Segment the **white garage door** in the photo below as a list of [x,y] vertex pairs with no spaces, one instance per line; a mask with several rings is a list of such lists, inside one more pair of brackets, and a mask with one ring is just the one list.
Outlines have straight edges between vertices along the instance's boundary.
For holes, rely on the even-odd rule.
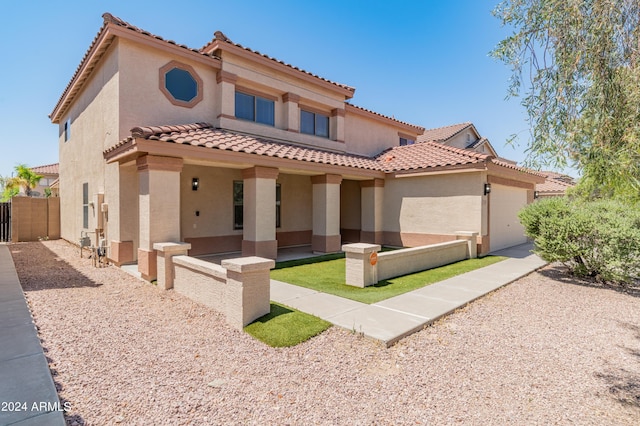
[[519,222],[517,214],[527,203],[527,193],[526,189],[511,187],[500,185],[492,184],[490,196],[490,250],[493,251],[527,242],[527,239],[524,234],[524,228]]

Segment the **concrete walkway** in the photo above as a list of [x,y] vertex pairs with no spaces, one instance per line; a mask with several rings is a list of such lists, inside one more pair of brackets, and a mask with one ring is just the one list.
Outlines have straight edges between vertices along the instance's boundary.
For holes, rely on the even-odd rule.
[[0,243],[0,425],[66,425],[62,412],[58,411],[61,407],[57,392],[27,304],[18,278],[13,260],[7,245]]
[[480,297],[512,282],[544,266],[546,262],[530,252],[533,246],[528,243],[499,251],[490,254],[510,257],[504,261],[470,272],[370,305],[305,288],[273,280],[271,282],[271,300],[317,316],[341,327],[380,341],[390,346],[404,337],[420,330],[440,318]]

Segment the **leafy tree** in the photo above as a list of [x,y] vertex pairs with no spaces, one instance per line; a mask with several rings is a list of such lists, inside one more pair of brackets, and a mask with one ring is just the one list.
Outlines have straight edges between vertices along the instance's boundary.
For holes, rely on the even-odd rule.
[[503,24],[514,29],[513,34],[499,43],[491,54],[511,67],[512,73],[509,96],[522,96],[522,104],[527,111],[531,135],[528,151],[534,165],[544,164],[562,167],[568,164],[575,164],[583,175],[577,192],[590,197],[616,196],[640,201],[640,3],[636,0],[504,0],[492,12]]
[[30,196],[32,195],[32,191],[38,184],[42,177],[23,164],[15,166],[16,176],[9,178],[5,178],[4,183],[4,189],[2,198],[3,202],[19,193],[20,188],[24,189],[25,195]]

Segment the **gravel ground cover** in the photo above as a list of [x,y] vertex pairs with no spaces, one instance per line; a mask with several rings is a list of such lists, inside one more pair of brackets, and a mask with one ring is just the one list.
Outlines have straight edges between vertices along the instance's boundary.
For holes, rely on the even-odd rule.
[[241,332],[230,329],[219,314],[171,291],[164,292],[113,267],[93,268],[89,259],[80,259],[78,249],[62,240],[37,243],[17,243],[9,245],[62,400],[72,405],[66,419],[70,425],[295,424],[359,425],[376,424],[539,424],[632,425],[640,422],[640,295],[620,292],[564,278],[550,266],[487,296],[388,349],[348,331],[334,327],[307,342],[292,348],[273,349]]

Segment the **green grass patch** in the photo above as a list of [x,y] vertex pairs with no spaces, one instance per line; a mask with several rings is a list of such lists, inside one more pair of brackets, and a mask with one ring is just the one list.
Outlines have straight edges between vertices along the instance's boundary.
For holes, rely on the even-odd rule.
[[248,334],[272,347],[287,347],[294,346],[311,338],[319,334],[330,327],[332,324],[319,318],[276,303],[271,302],[271,312],[243,328]]
[[308,263],[292,266],[282,267],[271,271],[271,278],[277,280],[369,304],[378,302],[446,279],[502,261],[507,258],[500,256],[487,256],[482,258],[470,259],[440,267],[391,279],[381,281],[375,285],[362,288],[347,285],[345,281],[345,258],[329,260],[318,258],[305,259]]

